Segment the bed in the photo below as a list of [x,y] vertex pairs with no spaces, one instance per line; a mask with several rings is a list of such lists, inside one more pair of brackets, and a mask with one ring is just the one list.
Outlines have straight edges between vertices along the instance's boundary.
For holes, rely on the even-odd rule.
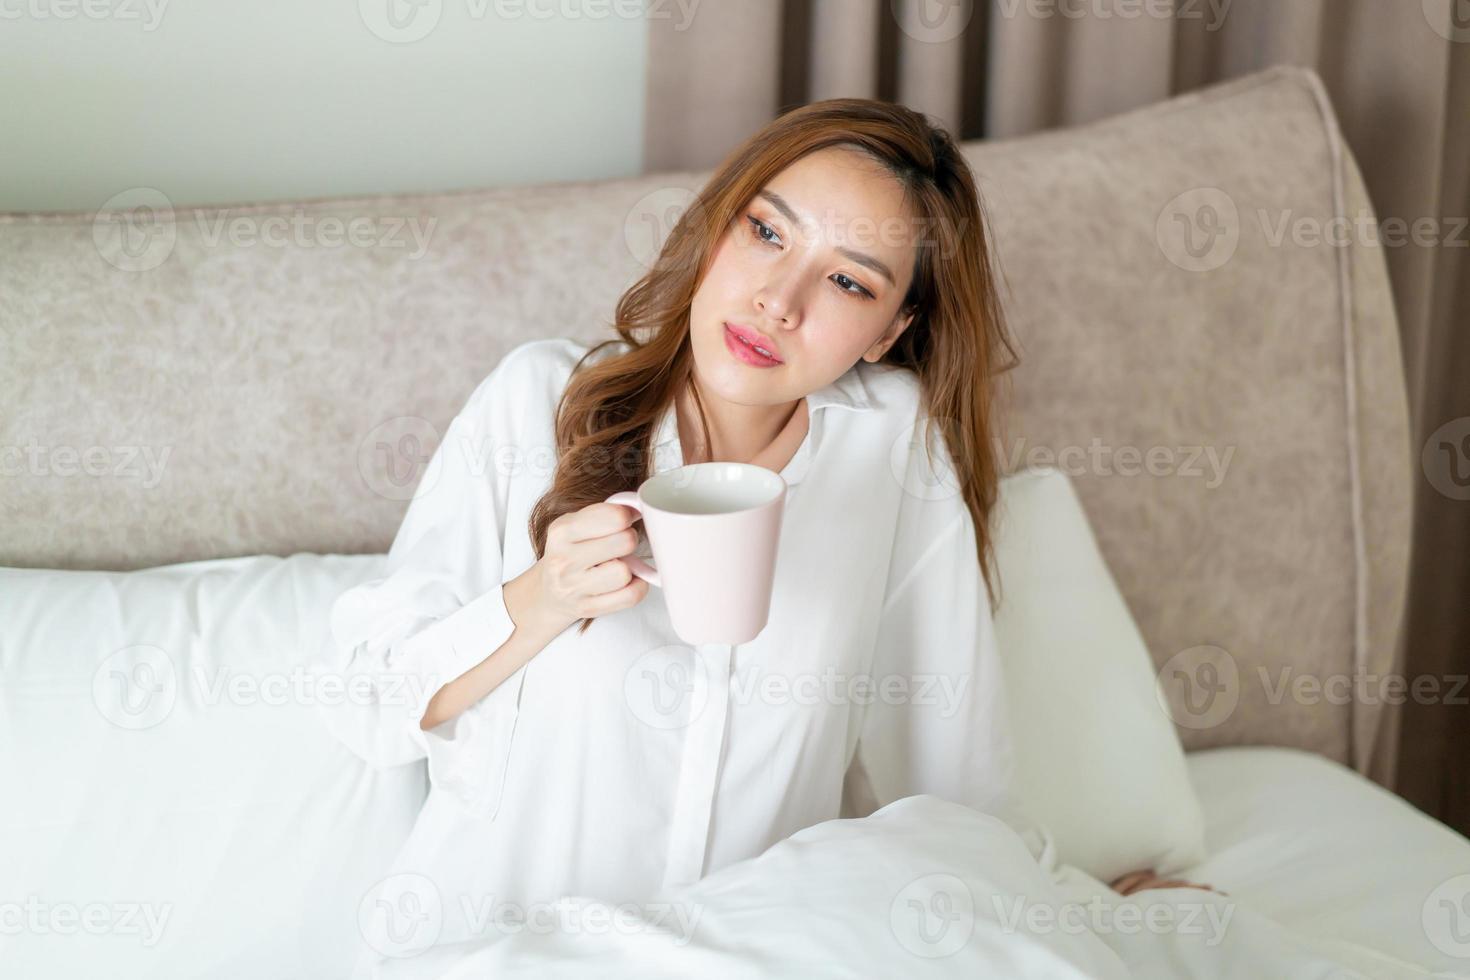
[[[1400,672],[1413,456],[1394,312],[1382,256],[1359,241],[1333,248],[1269,236],[1284,216],[1325,222],[1372,210],[1316,76],[1283,67],[1090,125],[1005,142],[964,144],[990,211],[1023,363],[1012,375],[1002,452],[1010,478],[1049,469],[1064,476],[1105,576],[1089,585],[1137,663],[1178,759],[1169,777],[1140,766],[1127,778],[1189,802],[1161,810],[1106,797],[1078,753],[1047,745],[1067,779],[1029,770],[1058,848],[927,796],[813,828],[668,900],[699,905],[706,928],[681,946],[641,917],[630,931],[533,934],[386,964],[400,975],[468,976],[483,972],[743,975],[1006,972],[1042,976],[1470,976],[1470,841],[1392,796],[1395,719],[1390,698],[1280,696],[1282,671],[1328,683]],[[321,692],[281,696],[321,633],[323,609],[344,585],[373,573],[415,485],[382,461],[423,459],[466,396],[510,347],[534,336],[604,337],[614,298],[641,273],[669,220],[708,174],[670,173],[620,180],[455,193],[193,209],[144,187],[131,213],[0,215],[2,493],[0,497],[0,773],[10,790],[0,814],[0,876],[18,897],[1,906],[0,971],[17,976],[348,976],[361,955],[360,908],[415,818],[426,784],[421,764],[373,771],[321,731]],[[1229,894],[1170,888],[1117,897],[1086,831],[1104,820],[1159,840],[1200,833],[1199,852],[1173,871]],[[221,218],[369,219],[386,232],[370,246],[313,247],[211,236]],[[1006,928],[1004,896],[1060,908],[1159,907],[1177,926],[1159,930]],[[967,939],[942,956],[903,931],[903,908],[942,911],[969,894]],[[1192,947],[1181,917],[1202,921],[1229,905],[1239,946]],[[1229,710],[1200,709],[1188,683],[1231,669]],[[1031,683],[1076,689],[1083,659]],[[114,701],[127,682],[154,684],[163,701]],[[179,665],[207,667],[205,684],[162,682]],[[770,915],[811,888],[829,900]]]

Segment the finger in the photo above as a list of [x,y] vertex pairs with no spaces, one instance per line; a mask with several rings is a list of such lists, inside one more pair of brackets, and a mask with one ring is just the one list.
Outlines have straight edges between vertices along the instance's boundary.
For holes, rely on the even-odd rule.
[[582,585],[588,595],[599,595],[620,589],[634,581],[638,580],[626,563],[619,558],[612,558],[589,569]]
[[579,542],[603,537],[628,527],[641,517],[635,508],[624,505],[605,502],[599,502],[587,506],[576,512],[573,519],[569,524],[570,542]]
[[587,616],[595,617],[622,610],[637,605],[647,593],[648,583],[634,577],[625,587],[594,596],[586,601]]
[[1131,883],[1128,894],[1132,894],[1141,891],[1161,888],[1176,887],[1187,883],[1169,879],[1165,879],[1153,874],[1142,876],[1138,881]]
[[636,529],[632,527],[624,527],[603,536],[578,542],[568,550],[576,568],[591,569],[615,558],[620,558],[633,553],[637,547],[639,536]]
[[1119,889],[1127,888],[1141,881],[1147,880],[1153,877],[1152,869],[1130,872],[1118,878],[1112,883],[1112,887]]

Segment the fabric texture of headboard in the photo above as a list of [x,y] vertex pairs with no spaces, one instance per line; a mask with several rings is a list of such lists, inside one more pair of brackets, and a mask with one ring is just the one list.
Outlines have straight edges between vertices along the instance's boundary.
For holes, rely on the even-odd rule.
[[[1382,253],[1358,239],[1336,246],[1300,233],[1372,212],[1315,74],[1281,67],[1083,127],[1005,141],[964,143],[989,209],[1023,363],[1011,376],[1007,430],[997,435],[1008,470],[1048,461],[1069,470],[1107,558],[1178,709],[1197,711],[1191,682],[1235,685],[1230,712],[1178,728],[1187,748],[1254,743],[1304,747],[1368,772],[1383,722],[1382,703],[1336,697],[1332,680],[1393,670],[1406,579],[1412,457],[1397,331]],[[121,569],[254,553],[385,551],[441,430],[507,349],[537,336],[608,337],[614,304],[708,172],[470,192],[189,209],[144,189],[122,199],[155,203],[155,211],[0,215],[0,502],[0,565]],[[1315,699],[1292,687],[1301,676],[1329,684]]]

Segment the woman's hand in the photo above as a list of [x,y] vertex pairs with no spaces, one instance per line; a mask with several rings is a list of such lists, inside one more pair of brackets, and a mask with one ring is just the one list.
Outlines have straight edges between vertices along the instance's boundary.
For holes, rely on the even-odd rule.
[[1110,887],[1124,896],[1130,895],[1135,892],[1151,888],[1184,887],[1208,890],[1228,897],[1228,893],[1214,889],[1210,886],[1192,883],[1177,879],[1165,879],[1158,877],[1152,868],[1125,874],[1110,883]]
[[[596,617],[637,605],[647,595],[649,584],[633,575],[623,558],[637,550],[638,532],[632,525],[640,516],[635,509],[618,504],[597,502],[555,518],[548,528],[545,552],[528,573],[531,578],[527,615],[537,623],[550,626],[554,634],[580,619]],[[516,620],[516,609],[508,610]]]

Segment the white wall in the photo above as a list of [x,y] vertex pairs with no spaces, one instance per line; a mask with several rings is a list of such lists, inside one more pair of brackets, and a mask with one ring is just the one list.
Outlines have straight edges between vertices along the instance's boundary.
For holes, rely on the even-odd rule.
[[0,0],[0,210],[96,209],[121,190],[156,187],[176,206],[402,191],[448,189],[632,175],[641,172],[647,24],[624,0],[283,0]]

